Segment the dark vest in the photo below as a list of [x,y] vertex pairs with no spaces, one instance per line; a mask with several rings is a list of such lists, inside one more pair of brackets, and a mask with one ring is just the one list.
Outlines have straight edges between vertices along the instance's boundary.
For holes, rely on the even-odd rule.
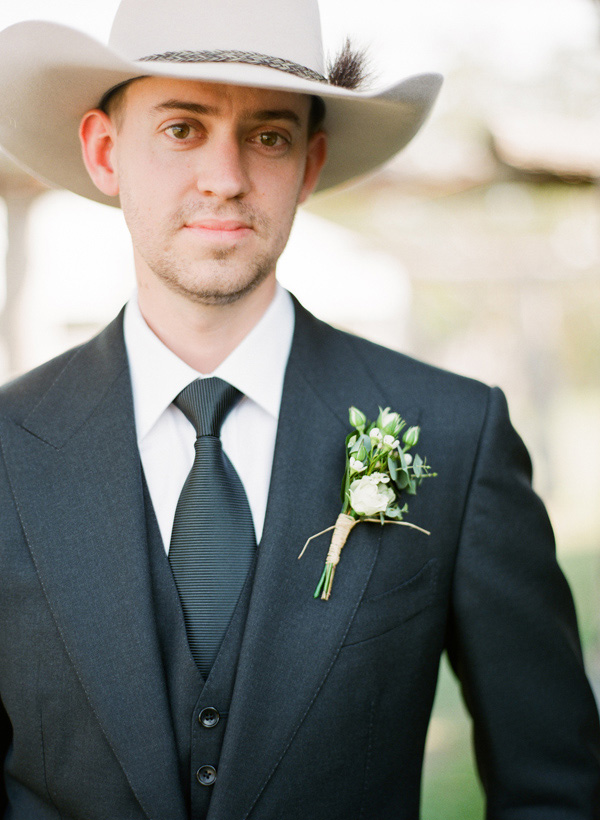
[[[204,820],[207,815],[214,781],[219,775],[219,761],[232,695],[252,584],[253,567],[249,575],[219,652],[207,679],[202,678],[190,654],[181,607],[147,487],[144,481],[144,492],[150,568],[154,601],[155,618],[171,712],[172,725],[178,754],[181,784],[191,820]],[[148,720],[152,719],[152,706],[148,704]]]

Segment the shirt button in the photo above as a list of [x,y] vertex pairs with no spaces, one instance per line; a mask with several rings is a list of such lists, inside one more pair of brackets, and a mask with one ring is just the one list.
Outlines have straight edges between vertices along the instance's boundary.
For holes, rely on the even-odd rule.
[[197,770],[196,777],[199,783],[204,786],[209,786],[213,785],[216,780],[217,774],[216,770],[213,766],[209,765],[204,765]]
[[220,713],[213,707],[206,707],[200,713],[198,719],[200,724],[205,728],[210,729],[215,727],[218,723],[220,719]]

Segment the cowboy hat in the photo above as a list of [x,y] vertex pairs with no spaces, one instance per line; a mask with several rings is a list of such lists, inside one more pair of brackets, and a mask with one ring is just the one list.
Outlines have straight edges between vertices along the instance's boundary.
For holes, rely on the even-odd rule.
[[438,74],[421,74],[381,90],[355,90],[336,86],[326,77],[317,0],[263,0],[259,3],[235,0],[121,0],[107,46],[72,28],[50,22],[28,21],[11,26],[0,33],[0,143],[11,156],[33,174],[53,186],[61,186],[90,199],[117,206],[117,199],[103,195],[92,183],[82,161],[78,135],[79,122],[86,111],[96,108],[109,90],[138,77],[152,76],[231,84],[321,96],[326,106],[324,127],[329,137],[329,156],[317,190],[324,190],[378,167],[405,146],[418,131],[435,101],[442,81]]

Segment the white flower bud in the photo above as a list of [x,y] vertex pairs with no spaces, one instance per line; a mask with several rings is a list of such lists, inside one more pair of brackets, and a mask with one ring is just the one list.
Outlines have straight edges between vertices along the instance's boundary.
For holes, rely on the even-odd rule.
[[385,409],[381,410],[376,423],[386,432],[390,434],[397,435],[401,428],[401,419],[398,413],[392,412],[388,406]]
[[383,440],[384,444],[388,446],[393,447],[395,446],[397,442],[395,441],[394,436],[388,434],[384,436]]
[[349,419],[350,425],[360,430],[363,430],[366,424],[366,416],[359,410],[353,406],[349,408]]
[[369,435],[372,441],[373,440],[378,441],[382,441],[383,437],[383,436],[379,428],[375,427],[370,431]]
[[420,429],[418,426],[412,426],[406,431],[403,436],[403,443],[409,447],[412,447],[416,445],[419,439]]

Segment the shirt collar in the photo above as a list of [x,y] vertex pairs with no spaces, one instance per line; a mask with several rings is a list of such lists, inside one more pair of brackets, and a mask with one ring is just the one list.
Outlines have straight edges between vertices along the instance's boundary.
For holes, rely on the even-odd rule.
[[180,391],[197,378],[215,375],[230,383],[278,421],[285,372],[294,330],[294,307],[289,293],[277,283],[276,293],[269,307],[254,328],[219,366],[210,374],[200,374],[184,362],[162,343],[146,323],[140,311],[136,292],[127,304],[124,319],[124,335],[131,376],[137,437],[141,443]]

